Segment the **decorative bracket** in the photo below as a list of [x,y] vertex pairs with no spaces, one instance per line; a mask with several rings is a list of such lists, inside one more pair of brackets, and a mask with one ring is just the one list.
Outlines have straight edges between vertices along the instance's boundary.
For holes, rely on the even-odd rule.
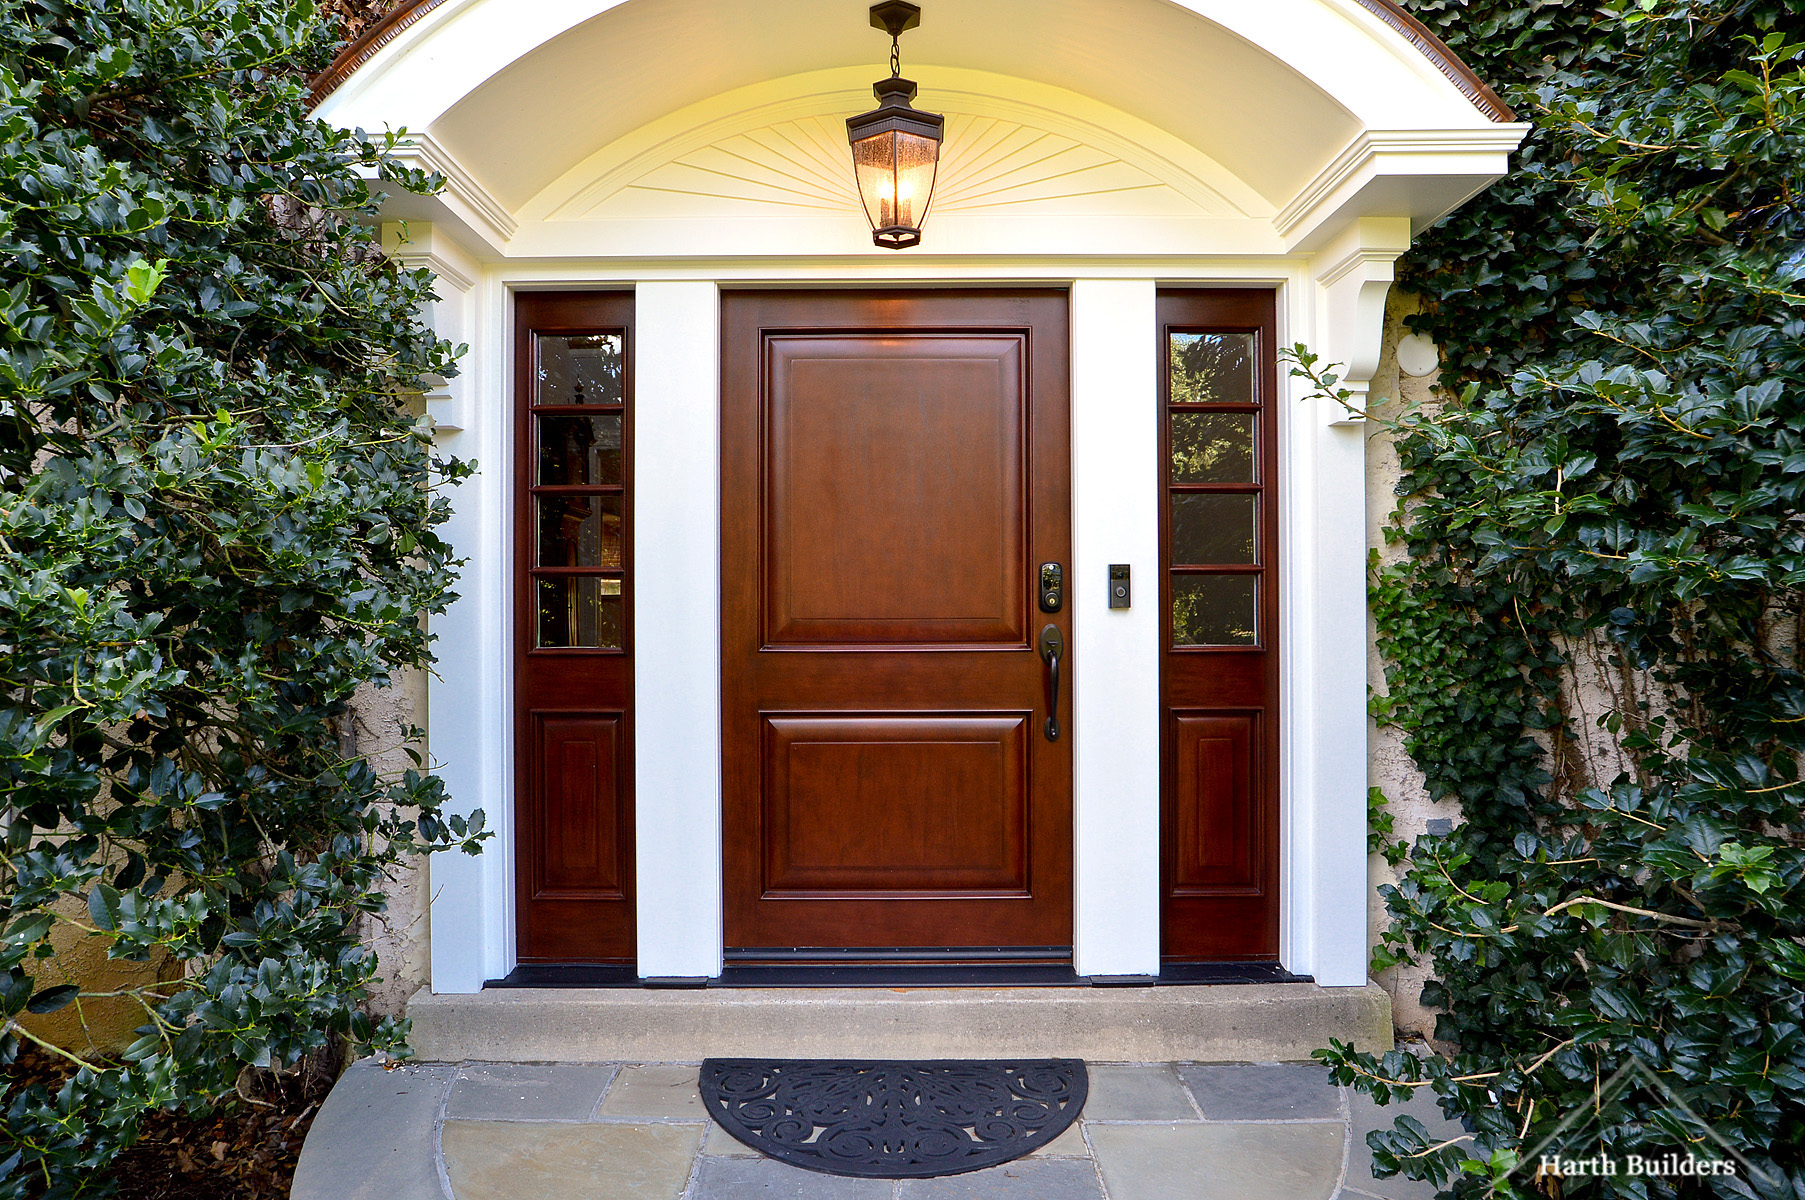
[[[1326,363],[1336,364],[1341,386],[1350,393],[1349,404],[1363,411],[1370,400],[1370,384],[1378,369],[1383,335],[1386,298],[1394,278],[1393,263],[1410,245],[1410,221],[1408,217],[1386,218],[1357,218],[1314,259],[1312,274],[1320,290],[1319,353]],[[1365,418],[1326,398],[1325,424],[1337,426],[1361,425]]]
[[[421,317],[439,337],[457,344],[467,343],[474,324],[471,312],[477,268],[455,244],[435,230],[431,222],[387,222],[382,225],[383,253],[409,269],[426,268],[434,274],[436,298],[427,304]],[[439,433],[455,433],[467,428],[471,365],[466,356],[463,373],[452,380],[430,375],[422,378],[426,408]]]

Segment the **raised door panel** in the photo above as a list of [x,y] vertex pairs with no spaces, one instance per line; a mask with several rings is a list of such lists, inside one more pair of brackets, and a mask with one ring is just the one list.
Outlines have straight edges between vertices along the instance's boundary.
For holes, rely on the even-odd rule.
[[1029,884],[1027,714],[945,715],[768,716],[765,743],[765,897],[844,894],[915,897],[1025,894]]
[[1258,875],[1260,830],[1253,822],[1248,796],[1258,794],[1256,748],[1260,743],[1257,714],[1179,714],[1173,717],[1175,824],[1171,885],[1174,895],[1199,896],[1257,892],[1262,884]]
[[1022,644],[1027,515],[1023,340],[1020,336],[913,337],[850,335],[768,338],[771,391],[766,413],[767,547],[767,644],[781,646]]
[[618,900],[624,898],[626,840],[621,800],[620,718],[616,715],[533,715],[538,730],[540,838],[534,899],[573,899]]

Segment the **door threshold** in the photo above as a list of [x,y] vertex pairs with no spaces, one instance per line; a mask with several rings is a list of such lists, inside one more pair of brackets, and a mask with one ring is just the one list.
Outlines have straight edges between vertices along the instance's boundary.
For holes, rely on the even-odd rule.
[[745,963],[729,961],[719,976],[678,979],[642,978],[631,964],[520,964],[504,978],[486,981],[485,989],[542,988],[586,989],[747,988],[928,988],[1017,987],[1131,987],[1314,982],[1313,976],[1292,974],[1275,962],[1164,963],[1159,976],[1079,976],[1068,963],[966,961],[954,963],[838,963],[818,961]]

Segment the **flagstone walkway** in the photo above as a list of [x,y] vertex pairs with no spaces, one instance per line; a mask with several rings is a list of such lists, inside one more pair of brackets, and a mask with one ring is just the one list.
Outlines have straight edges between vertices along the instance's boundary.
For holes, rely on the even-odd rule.
[[697,1091],[697,1065],[664,1063],[430,1064],[383,1065],[367,1060],[350,1068],[317,1117],[300,1160],[292,1200],[1036,1200],[1433,1200],[1434,1189],[1418,1182],[1373,1179],[1364,1137],[1406,1111],[1446,1137],[1459,1135],[1427,1096],[1382,1110],[1352,1090],[1331,1086],[1324,1069],[1312,1064],[1090,1064],[1090,1094],[1080,1122],[1035,1154],[998,1167],[939,1179],[894,1181],[841,1178],[812,1173],[758,1156],[709,1120]]

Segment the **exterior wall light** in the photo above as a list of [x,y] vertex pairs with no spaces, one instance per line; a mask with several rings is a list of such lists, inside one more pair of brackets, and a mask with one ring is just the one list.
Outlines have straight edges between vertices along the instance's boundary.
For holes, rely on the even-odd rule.
[[885,0],[870,9],[871,24],[892,36],[891,77],[872,85],[880,107],[846,120],[859,193],[877,246],[898,251],[920,244],[922,225],[932,197],[943,133],[944,116],[919,111],[910,106],[917,90],[915,82],[900,77],[899,34],[920,25],[920,7],[900,0]]

